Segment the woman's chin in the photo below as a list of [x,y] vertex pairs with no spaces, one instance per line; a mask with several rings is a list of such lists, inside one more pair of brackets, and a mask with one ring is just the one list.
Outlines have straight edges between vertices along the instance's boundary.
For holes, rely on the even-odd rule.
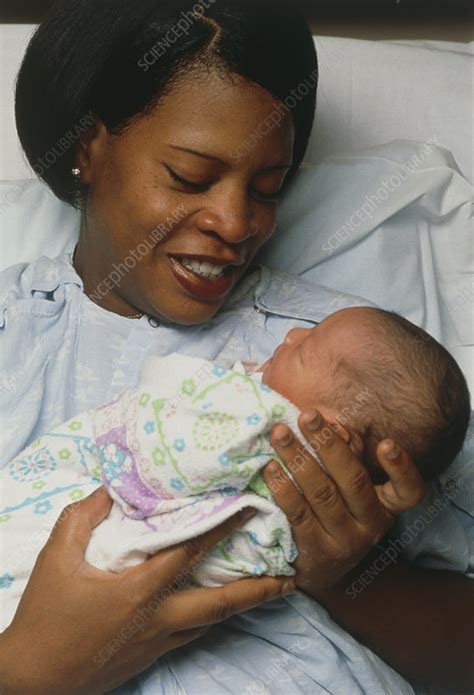
[[158,303],[150,302],[152,308],[147,313],[158,321],[169,324],[175,324],[181,326],[193,326],[203,324],[211,320],[220,309],[222,302],[201,302],[182,297],[175,303],[171,304],[167,307],[160,306]]

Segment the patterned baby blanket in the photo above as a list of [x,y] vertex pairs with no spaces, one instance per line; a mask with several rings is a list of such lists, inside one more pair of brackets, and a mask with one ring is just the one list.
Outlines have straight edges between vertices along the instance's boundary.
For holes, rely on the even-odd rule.
[[163,358],[151,357],[144,366],[140,387],[125,391],[111,403],[76,417],[35,441],[0,472],[0,528],[2,532],[2,551],[0,555],[0,596],[3,626],[9,625],[38,553],[63,509],[105,483],[114,502],[108,517],[94,530],[85,558],[97,568],[118,571],[143,561],[149,554],[207,532],[244,507],[253,507],[258,513],[239,530],[216,546],[194,571],[192,582],[209,587],[247,576],[295,574],[291,564],[297,555],[288,521],[272,499],[259,471],[275,456],[269,442],[269,432],[276,422],[285,421],[295,430],[298,411],[290,402],[263,384],[257,374],[248,375],[240,362],[229,371],[205,360],[174,354]]
[[199,535],[216,526],[240,509],[251,506],[258,512],[243,528],[221,543],[207,556],[195,573],[196,582],[205,586],[219,585],[246,575],[294,575],[290,564],[297,556],[287,519],[273,501],[260,473],[261,469],[275,456],[269,442],[269,432],[275,423],[284,420],[294,425],[297,409],[280,395],[261,383],[258,375],[246,375],[241,363],[227,370],[204,360],[174,354],[164,358],[151,358],[144,367],[140,389],[126,391],[118,400],[93,413],[94,440],[100,462],[102,477],[113,499],[117,502],[107,520],[96,529],[87,552],[88,561],[99,567],[119,570],[158,550]]

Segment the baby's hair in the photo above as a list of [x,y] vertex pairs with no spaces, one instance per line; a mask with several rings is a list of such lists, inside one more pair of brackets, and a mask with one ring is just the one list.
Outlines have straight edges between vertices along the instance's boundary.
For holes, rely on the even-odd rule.
[[360,410],[356,427],[366,443],[365,462],[371,472],[380,471],[375,454],[378,443],[385,438],[393,439],[410,454],[425,479],[429,480],[439,475],[450,465],[462,449],[470,419],[471,410],[469,390],[464,375],[455,360],[446,349],[422,329],[395,313],[369,308],[361,321],[361,327],[367,338],[365,354],[350,362],[343,359],[337,368],[345,373],[344,388],[339,388],[337,399],[347,402],[348,394],[365,389],[367,394],[366,405]]

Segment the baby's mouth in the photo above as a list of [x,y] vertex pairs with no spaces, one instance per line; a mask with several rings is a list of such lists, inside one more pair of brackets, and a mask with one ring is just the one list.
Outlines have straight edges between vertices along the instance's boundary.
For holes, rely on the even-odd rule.
[[259,367],[256,371],[258,373],[263,373],[268,366],[272,363],[273,359],[274,358],[270,358],[260,366]]

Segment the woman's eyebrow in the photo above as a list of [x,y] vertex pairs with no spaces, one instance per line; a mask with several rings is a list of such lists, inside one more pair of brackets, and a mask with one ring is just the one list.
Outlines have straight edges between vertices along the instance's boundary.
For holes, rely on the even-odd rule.
[[171,148],[177,150],[189,153],[202,158],[209,160],[218,161],[226,165],[226,162],[217,156],[202,152],[193,149],[172,145],[170,145]]
[[[195,155],[204,159],[219,162],[225,165],[228,165],[228,162],[214,155],[189,148],[179,146],[175,145],[170,145],[171,148],[180,151]],[[292,164],[278,164],[273,166],[263,168],[259,171],[264,172],[282,170],[290,169]]]

